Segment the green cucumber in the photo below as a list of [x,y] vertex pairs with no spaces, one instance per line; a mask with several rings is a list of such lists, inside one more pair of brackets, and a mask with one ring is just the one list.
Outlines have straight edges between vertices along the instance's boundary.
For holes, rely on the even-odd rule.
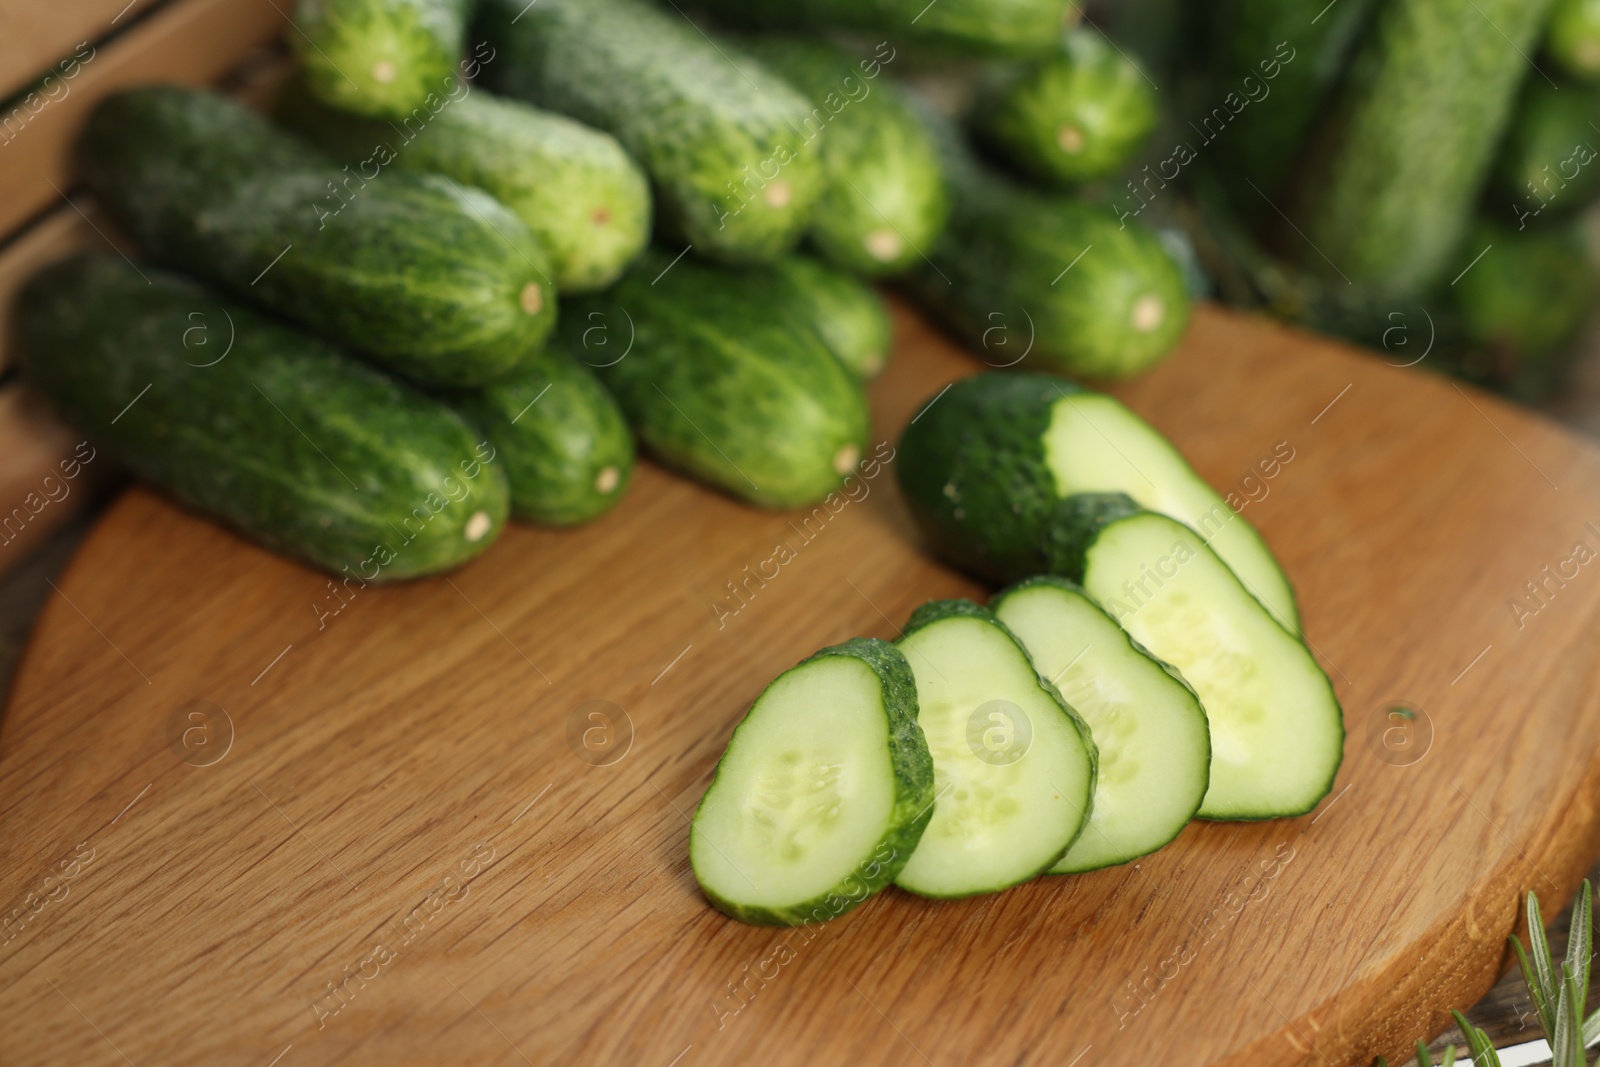
[[1197,530],[1259,601],[1292,633],[1299,629],[1292,586],[1258,532],[1190,467],[1173,445],[1119,401],[1050,376],[990,372],[959,380],[932,401],[905,429],[898,450],[898,477],[912,512],[938,554],[977,575],[1003,583],[1054,571],[1050,563],[1058,551],[1060,504],[1082,493],[1125,493],[1145,507],[1169,514]]
[[860,382],[828,349],[813,325],[794,308],[774,299],[773,276],[649,250],[612,290],[575,300],[562,329],[569,350],[595,369],[621,405],[643,446],[667,466],[759,506],[782,509],[816,503],[840,486],[861,458],[868,430],[867,406]]
[[322,99],[342,109],[365,115],[399,117],[422,105],[428,93],[449,88],[463,45],[470,0],[301,0],[296,7],[295,32],[288,35],[311,89]]
[[870,380],[882,372],[889,358],[892,342],[892,322],[886,307],[875,291],[854,277],[808,257],[795,255],[779,258],[769,268],[776,276],[774,299],[792,300],[796,308],[811,321],[827,346],[846,367],[863,380]]
[[794,89],[731,45],[715,43],[681,15],[635,0],[484,0],[482,31],[499,55],[484,71],[491,88],[611,132],[652,178],[663,225],[702,255],[733,261],[767,261],[793,246],[805,228],[825,182],[810,107]]
[[915,675],[919,721],[933,760],[935,812],[916,850],[895,880],[900,887],[926,897],[953,898],[997,891],[1028,880],[1056,865],[1079,837],[1090,815],[1096,780],[1096,748],[1088,728],[1050,682],[1040,677],[1016,637],[988,610],[966,600],[944,600],[923,605],[912,614],[898,643]]
[[1492,193],[1509,201],[1521,227],[1533,219],[1575,214],[1600,196],[1600,134],[1593,123],[1600,115],[1600,89],[1570,84],[1557,88],[1538,78],[1529,78],[1525,84],[1494,168]]
[[1399,298],[1415,296],[1445,273],[1471,219],[1473,206],[1488,173],[1550,0],[1393,0],[1378,7],[1305,166],[1294,206],[1288,212],[1301,232],[1285,231],[1282,244],[1307,268]]
[[934,810],[934,769],[917,717],[917,687],[904,657],[894,646],[875,639],[857,639],[820,651],[771,682],[735,730],[691,823],[690,863],[706,897],[721,911],[746,923],[795,926],[838,917],[893,881],[914,853]]
[[1304,644],[1282,628],[1195,531],[1173,518],[1142,510],[1124,494],[1080,494],[1062,502],[1051,570],[1078,582],[1142,648],[1177,669],[1197,693],[1208,717],[1211,742],[1210,782],[1198,814],[1207,819],[1263,819],[1301,815],[1311,811],[1330,790],[1342,758],[1344,731],[1341,710],[1330,681]]
[[[1140,373],[1167,356],[1184,332],[1190,308],[1182,273],[1152,233],[1105,208],[1078,199],[1031,192],[986,169],[955,143],[956,132],[948,129],[938,136],[952,195],[951,217],[939,242],[906,279],[912,295],[929,312],[975,349],[990,366],[1016,366],[1098,378],[1121,378]],[[927,117],[937,132],[940,121]]]
[[1545,33],[1544,52],[1569,76],[1587,81],[1600,80],[1600,0],[1556,0]]
[[1206,160],[1226,175],[1236,208],[1249,218],[1278,217],[1264,197],[1276,198],[1327,100],[1337,87],[1376,0],[1342,0],[1322,11],[1308,11],[1305,5],[1273,0],[1222,0],[1202,8],[1208,42],[1209,83],[1203,102],[1208,111],[1185,115],[1206,144],[1219,140],[1218,148],[1204,151]]
[[1524,230],[1480,221],[1466,245],[1474,253],[1489,248],[1449,291],[1466,339],[1489,349],[1495,366],[1486,383],[1518,394],[1537,393],[1552,359],[1585,323],[1600,296],[1600,280],[1583,231],[1573,220]]
[[888,78],[879,78],[883,67],[877,58],[856,62],[840,50],[820,42],[768,37],[745,42],[753,55],[791,83],[812,102],[811,117],[826,128],[821,150],[828,183],[815,209],[808,237],[825,258],[848,270],[874,277],[899,273],[918,260],[942,230],[948,213],[948,198],[936,150],[899,87]]
[[571,119],[478,90],[455,99],[432,114],[397,125],[364,118],[320,104],[296,82],[281,99],[277,115],[295,131],[364,174],[376,171],[390,159],[402,169],[442,173],[461,183],[483,189],[520,216],[548,252],[554,266],[554,281],[560,291],[591,291],[611,284],[648,241],[651,215],[649,184],[643,173],[613,137]]
[[512,513],[519,519],[544,525],[565,526],[587,522],[610,510],[620,500],[630,480],[634,462],[633,440],[619,406],[590,370],[575,359],[558,342],[531,357],[508,378],[478,390],[450,396],[450,402],[481,430],[498,452],[509,478]]
[[196,510],[217,518],[273,550],[344,576],[344,589],[445,571],[481,553],[498,535],[507,517],[509,489],[492,447],[445,405],[322,342],[153,267],[141,270],[113,255],[80,255],[45,269],[27,284],[16,307],[26,377],[62,414],[123,464]]
[[701,0],[697,5],[736,25],[827,33],[846,28],[892,35],[894,39],[926,42],[956,51],[983,54],[1033,53],[1047,50],[1077,14],[1077,6],[1064,0],[941,0],[931,4],[923,0],[796,0],[784,3],[751,3],[746,0]]
[[555,322],[555,299],[547,257],[522,221],[486,194],[433,175],[383,174],[380,181],[334,168],[254,113],[214,93],[160,86],[128,90],[103,100],[90,119],[84,147],[86,177],[92,189],[138,242],[158,258],[233,291],[423,384],[475,386],[505,375],[542,342]]
[[1112,176],[1125,167],[1156,127],[1158,115],[1154,89],[1134,62],[1115,49],[1097,30],[1079,29],[1064,35],[1060,52],[1038,60],[1009,65],[993,72],[980,92],[969,121],[975,135],[997,155],[1032,178],[1052,185],[1071,186]]
[[1155,851],[1176,837],[1199,810],[1209,784],[1211,745],[1206,715],[1196,694],[1176,670],[1149,655],[1077,585],[1048,575],[1030,579],[1002,591],[991,605],[997,616],[1022,642],[1040,675],[1050,681],[1087,722],[1098,747],[1098,771],[1092,809],[1086,829],[1051,873],[1076,873],[1119,864]]

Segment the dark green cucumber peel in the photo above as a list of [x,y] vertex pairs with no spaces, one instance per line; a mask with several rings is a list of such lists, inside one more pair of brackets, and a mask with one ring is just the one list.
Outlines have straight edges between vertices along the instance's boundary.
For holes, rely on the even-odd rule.
[[1550,0],[1394,0],[1379,6],[1304,165],[1294,205],[1288,212],[1303,233],[1283,232],[1281,244],[1309,269],[1373,288],[1396,298],[1414,296],[1441,277],[1446,277],[1499,143]]
[[[1342,759],[1344,729],[1341,709],[1331,681],[1299,638],[1285,631],[1193,530],[1174,519],[1141,508],[1125,494],[1079,494],[1063,501],[1051,532],[1052,570],[1081,585],[1144,649],[1179,669],[1201,698],[1209,721],[1212,747],[1211,781],[1198,818],[1251,821],[1308,814],[1330,791]],[[1145,541],[1138,568],[1115,558],[1117,538],[1124,535]],[[1306,772],[1291,783],[1282,780],[1285,767]],[[1226,612],[1227,626],[1217,626],[1207,616]]]
[[[1148,506],[1174,514],[1197,528],[1291,633],[1299,628],[1293,589],[1258,532],[1201,479],[1159,432],[1113,399],[1048,375],[989,372],[955,382],[906,427],[899,445],[898,477],[910,510],[937,555],[985,579],[1003,584],[1041,573],[1065,574],[1057,557],[1062,498],[1090,491],[1114,490],[1132,492]],[[1071,431],[1080,439],[1065,448],[1059,442]],[[1080,406],[1091,404],[1105,408],[1092,416]]]
[[1108,208],[1072,198],[1034,193],[988,170],[959,145],[958,133],[924,114],[940,146],[952,198],[950,219],[939,242],[906,278],[911,293],[923,307],[974,348],[990,366],[1044,370],[1097,378],[1121,378],[1140,373],[1167,356],[1185,331],[1190,306],[1182,273],[1154,235],[1137,224],[1122,224]]
[[[918,852],[896,879],[901,887],[924,897],[954,899],[996,891],[1030,880],[1058,863],[1082,834],[1091,817],[1099,755],[1088,725],[1050,681],[1039,676],[1020,641],[989,609],[964,599],[927,602],[915,610],[897,640],[917,679],[919,718],[933,758],[937,806]],[[924,651],[933,628],[959,620],[984,626],[1011,659],[1016,678],[1004,678],[994,664],[988,664],[976,686],[963,693],[960,664],[949,658],[936,662]],[[995,699],[1014,704],[1029,721],[1029,742],[1018,753],[998,763],[981,758],[972,746],[971,716]],[[1005,856],[996,856],[990,840],[965,848],[966,825],[975,820],[989,822],[992,838],[1004,822],[1025,836],[1045,834],[1047,848],[1028,840],[1036,853],[1029,864],[1018,865],[1015,850],[1001,849]],[[1057,801],[1065,802],[1069,832],[1052,837],[1048,811],[1035,805]],[[949,857],[933,857],[934,851],[951,852],[963,869],[950,881]],[[1000,872],[981,868],[992,859],[1011,866]],[[961,654],[970,655],[977,647],[963,640]],[[925,699],[930,690],[944,699]],[[1032,716],[1022,702],[1033,704]],[[954,706],[943,707],[954,694]]]
[[796,255],[778,258],[768,269],[777,276],[779,286],[788,291],[798,312],[811,320],[816,330],[832,352],[848,369],[864,380],[876,377],[884,368],[889,357],[893,338],[891,317],[883,301],[871,287],[854,277],[809,257]]
[[[1558,88],[1534,76],[1525,83],[1493,171],[1492,193],[1510,202],[1505,217],[1516,216],[1520,230],[1537,218],[1544,222],[1576,213],[1600,196],[1600,135],[1592,123],[1600,113],[1600,89],[1568,84]],[[1478,244],[1469,255],[1483,247]]]
[[295,33],[288,35],[312,89],[319,97],[340,108],[364,115],[400,117],[421,104],[429,92],[445,88],[451,80],[463,46],[470,0],[301,0],[296,6]]
[[1158,111],[1153,87],[1134,63],[1110,45],[1097,30],[1079,29],[1065,35],[1059,54],[996,69],[982,87],[969,120],[973,133],[996,154],[1034,179],[1053,185],[1071,186],[1108,177],[1123,169],[1156,127]]
[[328,165],[259,116],[217,94],[169,87],[147,87],[122,92],[102,102],[91,117],[83,147],[88,184],[141,245],[164,261],[215,282],[423,384],[474,386],[502,377],[542,343],[557,313],[547,256],[522,221],[485,193],[438,176],[391,173],[372,181]]
[[796,29],[830,33],[847,28],[890,34],[899,39],[922,41],[966,53],[1005,54],[1040,52],[1049,49],[1077,8],[1063,0],[941,0],[931,5],[922,0],[801,0],[783,3],[751,3],[746,0],[702,0],[696,4],[737,25],[781,29]]
[[[904,656],[894,646],[880,640],[859,638],[819,651],[770,685],[732,735],[691,824],[690,858],[706,898],[721,911],[744,922],[765,925],[795,925],[837,918],[892,882],[910,858],[935,811],[933,763],[917,719],[916,683]],[[788,803],[776,811],[758,812],[764,795],[781,789],[785,775],[794,776],[804,757],[786,761],[777,753],[753,751],[752,733],[769,695],[788,679],[803,679],[809,667],[843,659],[863,663],[874,675],[882,717],[883,776],[892,782],[892,804],[872,845],[849,857],[825,890],[800,894],[799,899],[751,903],[750,895],[782,896],[781,888],[758,882],[760,868],[772,866],[772,840],[801,805]],[[755,762],[762,788],[737,791],[732,768],[737,761]],[[759,833],[762,840],[751,855],[745,835],[730,831],[729,822]],[[720,885],[711,868],[729,867],[727,887]],[[835,735],[808,738],[823,748],[838,742]],[[856,812],[840,810],[835,817],[848,822]],[[806,855],[786,857],[797,866],[807,863]],[[827,810],[813,813],[818,821],[827,822],[831,815]],[[749,877],[740,870],[741,862],[753,872]],[[828,771],[821,765],[803,770]]]
[[883,74],[878,58],[857,61],[829,44],[782,37],[762,37],[743,42],[753,55],[791,82],[809,101],[818,126],[825,124],[821,152],[828,183],[814,210],[808,237],[826,259],[848,270],[874,277],[897,274],[916,262],[942,231],[948,214],[948,197],[937,152],[900,88]]
[[659,220],[672,235],[692,243],[698,254],[733,261],[765,261],[792,247],[808,223],[812,207],[823,189],[824,176],[808,103],[793,88],[731,45],[714,43],[680,15],[637,0],[542,0],[531,7],[520,0],[486,0],[481,9],[482,32],[500,54],[484,71],[492,89],[574,117],[613,134],[650,175],[658,200]]
[[453,394],[447,399],[491,440],[509,477],[512,513],[519,519],[544,525],[567,526],[592,521],[619,503],[630,481],[634,463],[633,439],[619,406],[590,370],[556,343],[531,357],[508,378],[478,390]]
[[809,321],[798,314],[767,272],[718,267],[688,256],[676,262],[665,253],[650,250],[610,291],[575,300],[564,320],[563,336],[569,351],[595,369],[627,415],[642,445],[666,465],[751,503],[776,509],[815,503],[839,486],[860,460],[869,429],[863,386],[826,346]]
[[1050,681],[1087,721],[1099,751],[1093,809],[1080,836],[1050,874],[1080,873],[1128,862],[1169,844],[1198,812],[1209,784],[1211,746],[1207,717],[1197,694],[1178,670],[1139,644],[1077,584],[1051,574],[1032,577],[1001,590],[990,602],[990,609],[1017,635],[1042,676]]
[[365,119],[320,103],[297,81],[281,96],[276,114],[294,130],[364,175],[374,173],[389,160],[402,169],[445,174],[459,183],[484,189],[523,219],[551,256],[557,289],[575,292],[596,290],[612,283],[649,240],[651,214],[650,193],[647,178],[612,136],[562,116],[476,90],[456,97],[424,120],[396,125],[381,120]]
[[48,268],[28,283],[16,307],[26,377],[61,413],[123,464],[196,510],[220,519],[272,550],[362,582],[381,582],[435,573],[477,556],[500,534],[509,506],[505,474],[480,436],[448,407],[317,340],[152,267],[140,271],[115,256],[81,255]]

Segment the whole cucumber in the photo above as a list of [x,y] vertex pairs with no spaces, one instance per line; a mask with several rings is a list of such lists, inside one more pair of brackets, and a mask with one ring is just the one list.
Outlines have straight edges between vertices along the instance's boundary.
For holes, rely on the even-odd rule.
[[1519,87],[1529,70],[1525,56],[1533,47],[1551,0],[1391,0],[1378,8],[1308,160],[1291,216],[1304,234],[1284,232],[1282,242],[1306,267],[1400,298],[1416,295],[1445,272],[1470,220]]
[[1032,192],[987,169],[962,148],[953,129],[933,115],[925,115],[938,139],[952,194],[951,218],[941,239],[906,280],[911,294],[934,316],[975,349],[988,365],[1102,378],[1121,378],[1140,373],[1168,355],[1184,332],[1190,307],[1182,273],[1154,236],[1132,219],[1079,199]]
[[821,42],[762,36],[746,43],[752,53],[792,84],[813,103],[812,115],[830,115],[821,148],[828,184],[817,205],[808,235],[823,256],[840,266],[871,277],[899,273],[918,260],[941,232],[948,214],[948,199],[936,150],[904,97],[904,91],[883,75],[883,65],[894,57],[892,49],[886,59],[881,47],[872,58],[856,61],[840,50]]
[[649,184],[644,174],[613,137],[565,117],[475,89],[434,114],[396,126],[381,120],[363,118],[318,102],[298,81],[281,98],[277,115],[294,130],[341,161],[366,171],[388,157],[403,169],[444,174],[461,183],[483,189],[520,216],[551,255],[556,285],[561,291],[587,291],[609,286],[649,240],[651,213]]
[[1600,80],[1600,0],[1556,0],[1546,32],[1544,43],[1546,54],[1569,76],[1587,81]]
[[650,251],[610,291],[576,300],[562,330],[569,349],[594,368],[621,405],[644,447],[669,467],[759,506],[785,509],[816,503],[840,486],[861,459],[868,429],[867,403],[859,381],[829,350],[809,321],[773,296],[771,276]]
[[452,395],[449,401],[483,432],[496,449],[509,477],[512,513],[519,519],[544,525],[567,526],[589,522],[618,504],[631,478],[634,462],[633,440],[620,408],[592,371],[570,356],[559,341],[533,356],[510,377],[479,390]]
[[154,256],[275,311],[424,384],[474,386],[506,375],[545,339],[556,316],[548,257],[521,219],[483,192],[436,175],[338,170],[261,117],[216,93],[155,85],[111,95],[94,110],[84,140],[84,165],[89,185],[134,238]]
[[788,0],[784,2],[753,3],[748,0],[700,0],[699,4],[735,25],[825,33],[851,29],[936,45],[950,51],[983,54],[1016,54],[1047,51],[1064,27],[1079,17],[1078,5],[1064,0],[925,0]]
[[481,553],[498,535],[509,511],[506,480],[489,444],[447,406],[313,338],[173,275],[133,265],[111,255],[82,254],[47,268],[27,283],[15,308],[26,377],[62,414],[126,466],[198,511],[216,517],[272,550],[363,583],[398,580],[447,570]]
[[876,377],[887,364],[893,339],[892,322],[884,302],[872,288],[855,277],[804,255],[781,257],[768,268],[777,279],[770,302],[792,304],[801,315],[809,319],[829,349],[851,371],[865,381]]
[[1054,186],[1070,186],[1110,177],[1125,167],[1155,128],[1158,115],[1154,90],[1138,67],[1093,30],[1075,30],[1065,35],[1060,52],[1043,58],[1006,65],[991,72],[976,101],[970,121],[974,134],[996,155],[1034,179]]
[[429,92],[447,90],[462,49],[470,0],[300,0],[296,10],[295,33],[288,35],[311,90],[330,104],[363,115],[397,118],[422,105]]
[[1546,220],[1575,213],[1600,196],[1600,132],[1591,123],[1600,118],[1600,89],[1570,84],[1557,88],[1538,78],[1527,79],[1495,165],[1491,193],[1503,199],[1505,218],[1517,217],[1520,229],[1537,217]]
[[486,0],[481,9],[481,30],[499,57],[483,71],[491,88],[608,131],[641,163],[653,182],[664,225],[673,236],[691,242],[698,254],[731,261],[767,261],[795,244],[825,183],[816,141],[821,128],[804,98],[786,83],[729,44],[716,44],[683,17],[638,0],[543,0],[531,5],[515,0]]

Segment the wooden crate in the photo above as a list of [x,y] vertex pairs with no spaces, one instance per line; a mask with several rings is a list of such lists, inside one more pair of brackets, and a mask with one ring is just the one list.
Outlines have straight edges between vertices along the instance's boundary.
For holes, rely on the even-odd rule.
[[258,92],[286,67],[284,39],[293,33],[293,0],[82,0],[69,4],[47,4],[34,0],[0,0],[0,96],[10,100],[0,112],[0,319],[4,320],[0,335],[0,574],[17,565],[28,551],[90,500],[93,494],[77,492],[41,507],[56,483],[47,481],[80,440],[25,389],[16,371],[11,312],[19,287],[39,268],[76,249],[114,242],[112,228],[77,185],[73,146],[91,109],[104,96],[132,85],[155,82],[211,84],[230,78],[230,87],[247,96]]

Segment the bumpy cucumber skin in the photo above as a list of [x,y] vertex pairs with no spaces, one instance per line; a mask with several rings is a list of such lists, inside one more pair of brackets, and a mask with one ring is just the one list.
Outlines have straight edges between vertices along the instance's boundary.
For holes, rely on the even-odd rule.
[[1595,0],[1556,0],[1547,28],[1544,44],[1546,54],[1569,76],[1586,81],[1600,81],[1600,3]]
[[[824,648],[797,666],[801,667],[827,657],[849,657],[867,664],[879,679],[888,728],[890,767],[895,782],[895,800],[884,835],[856,875],[818,897],[782,909],[743,905],[715,894],[702,883],[702,891],[714,907],[731,917],[755,925],[797,925],[837,918],[892,882],[910,858],[933,814],[935,802],[933,760],[918,721],[916,681],[903,654],[892,644],[874,638],[855,638],[842,644]],[[729,740],[729,751],[736,745],[741,724]],[[705,796],[717,787],[715,772]],[[698,831],[698,821],[691,823],[691,840]],[[889,859],[881,861],[874,859],[886,851]]]
[[862,455],[869,426],[863,387],[826,346],[809,321],[794,310],[770,273],[720,267],[687,257],[674,264],[670,255],[651,250],[610,291],[576,300],[565,318],[563,337],[569,351],[594,368],[621,405],[643,446],[667,466],[760,507],[786,508],[815,503],[840,485]]
[[[987,607],[998,616],[1000,605],[1010,596],[1029,589],[1042,586],[1059,589],[1078,596],[1101,613],[1114,625],[1118,625],[1082,587],[1075,582],[1057,575],[1046,574],[1029,577],[1006,587],[992,597]],[[1198,694],[1175,666],[1157,656],[1124,630],[1120,632],[1134,651],[1151,661],[1187,692],[1194,702],[1197,713],[1204,718],[1205,712]],[[1202,788],[1194,810],[1184,824],[1180,824],[1171,837],[1138,855],[1148,855],[1157,851],[1180,835],[1185,825],[1197,815],[1206,790]],[[1085,867],[1070,871],[1049,870],[1049,874],[1077,874],[1122,865],[1139,857],[1130,856],[1122,860],[1112,861],[1093,867]],[[1206,742],[1207,786],[1209,786],[1210,736],[1207,729]],[[1092,730],[1085,721],[1083,728],[1092,735]],[[1089,820],[1087,815],[1083,825],[1088,828]]]
[[463,44],[469,0],[301,0],[296,9],[295,32],[288,35],[310,86],[321,99],[345,110],[369,116],[399,117],[421,104],[428,93],[449,86]]
[[67,418],[126,466],[198,511],[216,517],[272,550],[359,582],[384,582],[445,571],[479,554],[495,540],[507,517],[509,494],[503,469],[483,460],[482,437],[446,406],[323,343],[174,276],[146,267],[143,274],[114,255],[81,255],[48,268],[28,283],[16,308],[27,378]]
[[796,244],[825,182],[815,131],[806,129],[810,106],[793,88],[730,45],[713,44],[682,16],[636,0],[542,0],[531,7],[518,0],[485,0],[480,12],[482,30],[499,54],[483,71],[492,89],[574,117],[613,134],[649,173],[659,202],[661,224],[706,256],[740,262],[769,260]]
[[1531,211],[1543,224],[1556,216],[1570,215],[1587,206],[1600,194],[1600,137],[1589,123],[1600,114],[1600,90],[1570,84],[1557,88],[1535,76],[1525,83],[1493,172],[1493,192],[1512,206],[1505,218]]
[[942,0],[928,7],[924,0],[793,0],[783,3],[752,3],[747,0],[702,0],[698,5],[739,26],[831,32],[846,28],[893,34],[895,38],[928,42],[966,53],[993,54],[1022,54],[1046,51],[1053,45],[1075,8],[1063,0]]
[[475,386],[508,374],[552,329],[557,312],[547,256],[522,221],[486,194],[434,175],[386,174],[371,183],[322,163],[298,164],[312,152],[253,113],[216,94],[170,87],[146,87],[114,95],[95,108],[85,139],[85,171],[90,185],[139,243],[157,257],[236,292],[425,385]]
[[797,308],[811,320],[822,339],[845,367],[864,380],[875,378],[884,368],[890,355],[893,337],[891,319],[886,305],[873,289],[856,278],[808,257],[796,255],[781,257],[770,266],[781,284],[792,292]]
[[1306,167],[1292,216],[1305,234],[1284,233],[1283,243],[1309,270],[1361,284],[1397,298],[1414,296],[1447,272],[1492,161],[1550,0],[1396,0],[1379,6]]
[[409,116],[401,126],[353,115],[320,103],[297,81],[281,98],[277,115],[294,130],[337,158],[367,173],[390,157],[399,168],[444,174],[461,183],[483,189],[522,218],[551,256],[557,288],[563,292],[593,291],[611,284],[648,243],[651,218],[650,189],[643,172],[613,137],[563,116],[462,86],[450,102],[413,122]]
[[938,119],[923,115],[940,147],[952,196],[951,216],[939,243],[905,276],[909,290],[922,306],[975,349],[987,364],[1115,380],[1141,373],[1168,356],[1186,329],[1190,305],[1181,271],[1153,234],[1134,221],[1120,220],[1109,209],[1074,198],[1033,193],[985,168],[960,147],[956,130],[940,131]]
[[[1024,663],[1028,665],[1040,690],[1059,707],[1081,739],[1087,755],[1089,764],[1085,793],[1077,805],[1082,814],[1078,831],[1062,850],[1039,869],[1011,884],[1020,884],[1048,871],[1068,852],[1089,823],[1098,774],[1098,749],[1088,724],[1051,682],[1032,670],[1032,662],[1020,640],[990,609],[967,599],[947,599],[928,602],[915,609],[902,630],[898,643],[902,643],[919,630],[951,618],[973,618],[995,627],[1011,642]],[[968,893],[939,895],[916,893],[936,899],[959,899],[995,891],[991,889],[981,889]]]
[[635,445],[620,407],[590,369],[573,358],[559,345],[552,345],[531,357],[508,378],[479,390],[452,394],[447,399],[491,440],[509,477],[512,514],[519,519],[543,525],[572,526],[596,519],[620,502],[632,477]]
[[[1204,106],[1225,109],[1229,121],[1213,136],[1226,138],[1226,147],[1205,157],[1225,173],[1236,207],[1247,217],[1276,216],[1261,194],[1276,197],[1298,152],[1311,131],[1318,112],[1338,82],[1375,0],[1342,0],[1312,21],[1302,7],[1277,0],[1222,0],[1204,7],[1211,77]],[[1213,112],[1190,117],[1203,126]],[[1242,109],[1234,116],[1227,96]]]
[[1600,293],[1600,280],[1581,229],[1572,221],[1518,231],[1508,226],[1479,222],[1468,242],[1476,249],[1493,246],[1450,290],[1467,339],[1492,348],[1505,362],[1535,363],[1550,357],[1572,338],[1588,317]]
[[858,61],[825,43],[776,37],[763,37],[744,42],[753,55],[795,86],[826,122],[822,153],[828,184],[815,208],[808,238],[825,258],[843,268],[872,278],[904,272],[939,237],[948,215],[948,195],[936,149],[902,93],[875,59]]
[[991,150],[1034,179],[1052,185],[1068,187],[1108,177],[1125,167],[1156,127],[1158,114],[1154,90],[1135,64],[1114,49],[1094,30],[1078,29],[1065,36],[1060,54],[996,71],[979,96],[970,120],[974,132]]

